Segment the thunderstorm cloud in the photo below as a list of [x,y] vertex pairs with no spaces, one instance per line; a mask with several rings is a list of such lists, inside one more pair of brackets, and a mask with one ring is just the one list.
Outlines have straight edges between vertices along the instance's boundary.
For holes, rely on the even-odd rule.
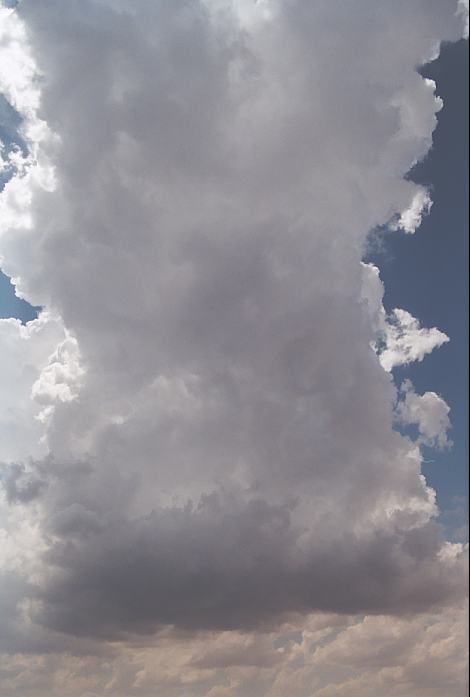
[[[2,267],[28,302],[43,309],[35,321],[0,320],[1,363],[0,456],[2,463],[0,602],[2,609],[0,680],[6,695],[217,697],[461,696],[464,660],[462,604],[466,581],[465,548],[447,541],[438,521],[435,494],[421,474],[422,446],[448,447],[449,406],[433,391],[418,395],[410,382],[395,385],[392,368],[418,360],[450,339],[437,328],[426,328],[403,307],[386,314],[379,268],[363,262],[371,230],[387,226],[391,234],[414,233],[431,207],[431,193],[407,178],[410,168],[428,152],[441,103],[432,81],[419,75],[418,68],[438,55],[440,42],[459,40],[466,29],[463,6],[452,0],[359,0],[351,4],[321,0],[80,0],[22,0],[17,7],[0,9],[0,89],[21,118],[20,133],[28,148],[13,149],[4,161],[13,172],[0,197]],[[418,428],[418,437],[406,436],[406,425]]]

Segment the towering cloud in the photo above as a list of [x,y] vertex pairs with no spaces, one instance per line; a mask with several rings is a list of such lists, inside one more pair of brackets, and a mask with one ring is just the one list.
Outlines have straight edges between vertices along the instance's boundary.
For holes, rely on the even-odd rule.
[[[420,442],[445,444],[448,406],[431,391],[420,397],[408,386],[398,409],[402,419],[419,425],[421,436],[416,442],[395,431],[399,394],[389,371],[396,365],[418,359],[449,339],[436,329],[425,330],[402,308],[386,318],[377,268],[361,264],[370,230],[380,225],[413,233],[431,204],[427,193],[404,176],[428,150],[441,102],[416,68],[437,54],[440,41],[460,38],[464,21],[454,0],[357,1],[350,7],[329,1],[119,0],[23,0],[15,11],[2,9],[2,90],[20,115],[27,154],[16,153],[17,171],[0,196],[4,224],[0,240],[3,265],[24,297],[45,310],[28,328],[0,320],[12,368],[4,372],[8,384],[21,356],[28,357],[15,389],[8,389],[7,421],[17,445],[3,438],[5,547],[4,586],[12,601],[1,644],[18,652],[108,652],[108,640],[178,642],[178,632],[220,631],[220,647],[209,658],[197,646],[192,670],[214,672],[226,659],[245,666],[255,631],[267,631],[253,660],[270,669],[288,653],[294,663],[311,639],[286,635],[276,651],[268,638],[278,624],[312,612],[333,613],[330,628],[358,613],[405,615],[453,606],[465,593],[464,549],[446,542],[436,522],[435,496],[421,474]],[[360,661],[351,636],[383,637],[382,619],[372,618],[332,636],[314,655],[326,678],[313,695],[366,694],[353,686],[336,692],[327,687],[333,650],[349,656],[352,668]],[[145,673],[122,668],[122,676],[69,694],[153,694]],[[282,674],[266,691],[195,680],[194,695],[286,695]],[[395,618],[399,654],[420,631]],[[183,695],[170,681],[161,694]],[[305,675],[299,677],[298,695],[304,695]]]

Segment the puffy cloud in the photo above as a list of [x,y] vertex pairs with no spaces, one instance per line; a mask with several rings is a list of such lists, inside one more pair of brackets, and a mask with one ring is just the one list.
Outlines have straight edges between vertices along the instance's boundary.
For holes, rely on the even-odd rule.
[[430,211],[432,205],[432,201],[428,192],[424,189],[419,189],[414,195],[409,207],[401,213],[400,217],[397,223],[393,224],[391,227],[395,229],[400,229],[409,234],[414,234],[416,230],[421,224],[423,215],[428,214]]
[[395,367],[408,364],[415,361],[422,361],[426,355],[449,341],[449,337],[436,328],[422,328],[419,321],[408,312],[396,307],[391,313],[387,314],[383,305],[384,288],[380,279],[379,270],[375,265],[362,263],[362,286],[360,294],[360,298],[368,315],[374,335],[370,345],[378,355],[382,367],[389,373]]
[[[403,309],[386,318],[378,270],[361,264],[370,229],[401,219],[410,232],[429,203],[421,188],[404,178],[408,170],[429,149],[440,101],[415,68],[435,53],[440,41],[457,39],[463,33],[455,2],[358,2],[351,13],[328,1],[240,3],[196,0],[129,3],[119,0],[23,2],[15,13],[2,10],[6,28],[2,46],[11,64],[1,88],[23,118],[22,133],[29,147],[23,166],[2,192],[1,253],[23,296],[47,310],[30,328],[12,324],[11,365],[20,346],[34,358],[18,394],[10,388],[9,404],[28,403],[21,429],[35,428],[16,451],[5,441],[4,536],[13,552],[6,567],[18,589],[4,642],[17,647],[21,657],[5,659],[4,690],[52,694],[67,678],[70,695],[151,694],[156,684],[170,697],[191,689],[194,695],[285,695],[288,683],[299,695],[363,689],[368,680],[385,694],[420,694],[420,679],[399,673],[392,660],[388,674],[353,655],[341,676],[332,677],[331,666],[315,684],[301,662],[328,661],[328,652],[309,654],[296,626],[272,648],[265,635],[296,613],[331,612],[329,629],[311,629],[336,641],[338,614],[391,614],[399,635],[407,632],[406,616],[442,607],[443,634],[450,609],[465,593],[464,547],[448,548],[435,518],[435,496],[422,477],[419,445],[394,430],[397,391],[387,370],[423,356],[448,338],[436,329],[426,330]],[[175,647],[179,631],[201,644],[165,663],[166,640]],[[436,439],[435,418],[420,400],[419,421],[423,436]],[[100,665],[82,655],[98,645],[121,654]],[[357,622],[382,642],[379,616]],[[160,661],[139,646],[150,636],[163,647]],[[212,657],[203,653],[209,630],[216,630]],[[43,325],[49,331],[46,349],[35,337]],[[57,656],[61,636],[71,657]],[[362,689],[353,682],[362,661]],[[32,681],[33,671],[45,677],[42,685]],[[159,684],[149,665],[157,659]],[[43,452],[33,450],[39,436]]]
[[0,364],[0,380],[2,388],[2,400],[0,404],[0,461],[18,461],[46,454],[47,450],[44,444],[44,430],[38,422],[41,407],[32,395],[32,387],[36,381],[40,379],[42,370],[46,368],[50,358],[58,343],[64,341],[64,331],[61,322],[44,312],[40,317],[24,326],[17,319],[0,319],[0,339],[2,347],[2,360]]
[[450,427],[449,413],[450,409],[445,400],[434,392],[427,392],[422,395],[416,394],[410,381],[406,379],[400,388],[404,398],[399,401],[397,408],[398,417],[402,423],[417,425],[422,441],[425,445],[443,448],[449,445],[447,433]]
[[425,355],[449,341],[449,337],[435,327],[429,329],[421,327],[419,321],[408,312],[402,309],[395,308],[388,319],[385,332],[385,346],[380,355],[380,360],[385,370],[389,371],[400,365],[405,365],[414,361],[422,361]]

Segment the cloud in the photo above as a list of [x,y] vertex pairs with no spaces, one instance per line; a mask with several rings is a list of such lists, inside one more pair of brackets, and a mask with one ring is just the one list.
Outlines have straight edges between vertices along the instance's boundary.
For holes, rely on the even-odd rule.
[[380,356],[380,360],[385,370],[389,371],[400,365],[405,365],[414,361],[422,361],[425,355],[449,341],[449,337],[436,328],[421,328],[419,321],[408,312],[397,307],[392,313],[387,323],[385,337],[385,347]]
[[414,195],[409,207],[401,213],[398,222],[392,225],[392,229],[402,229],[405,233],[414,234],[416,230],[421,224],[423,216],[430,212],[432,205],[432,201],[428,192],[424,189],[419,189]]
[[[424,329],[403,309],[386,318],[378,270],[361,264],[370,229],[402,218],[411,231],[427,204],[422,189],[404,177],[430,147],[440,101],[416,70],[443,40],[457,40],[463,30],[453,2],[359,2],[350,14],[328,2],[231,3],[196,0],[129,3],[117,0],[23,2],[16,12],[2,10],[6,28],[2,46],[11,64],[1,89],[23,118],[21,129],[29,149],[23,165],[2,192],[1,253],[24,298],[46,309],[26,330],[12,323],[12,366],[24,336],[32,370],[21,376],[21,390],[7,392],[10,410],[29,403],[19,428],[33,429],[16,450],[6,440],[3,514],[6,538],[15,549],[7,567],[22,588],[5,640],[37,655],[42,642],[52,654],[44,657],[44,675],[70,669],[70,694],[145,694],[150,681],[132,648],[115,663],[91,669],[93,659],[58,658],[60,636],[71,654],[111,642],[163,641],[169,628],[198,638],[200,632],[269,632],[293,615],[312,613],[392,615],[401,632],[408,615],[450,610],[465,592],[465,549],[449,548],[436,521],[435,495],[422,477],[419,444],[395,431],[397,390],[387,370],[423,356],[449,339],[437,329]],[[221,646],[211,661],[199,651],[185,680],[201,695],[256,694],[257,677],[217,679],[217,660],[243,670],[255,638],[233,650]],[[11,683],[6,660],[5,689],[47,693],[50,683],[30,684],[35,659],[23,657]],[[281,654],[262,643],[255,664],[270,672]],[[440,440],[424,402],[419,401],[421,435]],[[166,695],[182,693],[178,667],[160,677]],[[270,673],[265,695],[285,695],[286,678]],[[314,688],[320,697],[333,679],[330,671]],[[305,694],[300,670],[298,694]]]
[[466,690],[466,647],[467,623],[465,607],[457,606],[438,614],[426,614],[415,618],[365,617],[326,615],[311,616],[285,624],[277,630],[260,633],[235,632],[183,634],[170,630],[140,644],[122,644],[118,656],[111,652],[98,656],[49,654],[39,658],[34,655],[5,655],[0,662],[0,677],[5,697],[16,695],[62,697],[65,688],[71,697],[114,695],[132,695],[151,697],[158,691],[166,697],[183,697],[188,694],[198,697],[280,697],[336,697],[342,695],[357,697],[432,697],[436,694],[460,697]]
[[469,33],[469,4],[468,0],[459,0],[457,10],[457,14],[461,16],[462,20],[464,23],[463,37],[468,39]]
[[362,285],[360,293],[360,298],[367,313],[375,335],[370,344],[378,356],[382,367],[388,372],[399,365],[406,365],[415,361],[422,361],[426,355],[449,341],[449,337],[436,328],[422,328],[419,321],[404,309],[396,308],[387,314],[383,305],[384,288],[380,279],[379,270],[376,266],[370,263],[362,263]]
[[422,395],[416,394],[410,381],[406,379],[401,387],[403,398],[398,402],[397,413],[400,421],[405,424],[417,424],[423,444],[430,446],[436,446],[442,449],[450,445],[447,436],[447,432],[450,428],[449,413],[450,409],[446,402],[440,396],[433,392],[427,392]]
[[0,457],[2,461],[18,461],[47,454],[47,449],[44,443],[44,430],[38,422],[40,407],[32,395],[32,387],[48,364],[49,357],[59,342],[64,341],[64,332],[61,322],[44,312],[40,318],[22,326],[20,321],[15,319],[0,319],[0,339],[2,347],[2,360],[0,364],[0,379],[2,387],[2,400],[0,404]]

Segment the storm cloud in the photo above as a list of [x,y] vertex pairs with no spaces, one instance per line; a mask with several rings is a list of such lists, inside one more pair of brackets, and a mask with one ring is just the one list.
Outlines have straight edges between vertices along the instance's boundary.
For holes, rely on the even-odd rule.
[[[463,16],[454,0],[358,1],[352,6],[330,2],[194,0],[128,3],[123,0],[23,0],[15,11],[3,9],[1,89],[20,115],[27,154],[17,153],[16,174],[1,193],[3,266],[24,298],[44,311],[24,328],[13,320],[0,320],[9,368],[4,370],[8,409],[0,414],[2,439],[5,538],[10,540],[4,568],[22,582],[17,621],[7,625],[12,643],[32,631],[34,647],[64,634],[69,646],[173,631],[266,632],[302,613],[393,615],[401,633],[413,633],[400,617],[452,607],[465,595],[465,549],[447,541],[436,519],[435,495],[421,474],[421,443],[446,445],[448,406],[435,392],[417,395],[410,384],[400,391],[390,372],[394,366],[420,359],[449,339],[436,328],[425,329],[405,308],[385,314],[379,269],[362,263],[371,230],[388,225],[389,233],[414,232],[431,206],[430,193],[407,178],[408,171],[430,148],[440,102],[433,83],[416,70],[438,54],[440,42],[457,40],[463,33]],[[418,424],[422,434],[415,440],[396,431],[397,413],[402,423]],[[245,693],[207,690],[210,697]],[[27,366],[16,376],[19,351]],[[380,632],[380,617],[366,625]],[[278,660],[262,652],[267,666]],[[328,661],[325,648],[315,660]]]

